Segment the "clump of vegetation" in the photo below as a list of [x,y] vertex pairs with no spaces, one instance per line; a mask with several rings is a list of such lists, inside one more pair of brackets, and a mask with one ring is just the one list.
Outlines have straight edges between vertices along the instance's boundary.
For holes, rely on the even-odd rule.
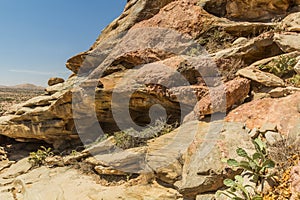
[[237,37],[232,36],[221,28],[217,27],[219,28],[213,28],[202,35],[201,36],[197,41],[199,44],[205,47],[209,53],[217,52],[219,50],[224,49],[230,47]]
[[292,75],[294,76],[292,77],[287,80],[288,82],[296,87],[300,87],[300,75],[298,74],[294,74],[296,75]]
[[[228,179],[224,180],[224,185],[230,188],[225,191],[218,191],[219,196],[220,195],[222,194],[234,200],[262,200],[263,198],[259,195],[257,194],[253,196],[249,191],[248,188],[252,189],[254,190],[253,186],[244,184],[244,180],[242,176],[238,175],[236,175],[234,180]],[[243,197],[240,197],[241,196]]]
[[29,162],[34,166],[40,166],[45,164],[45,162],[46,158],[54,155],[51,148],[47,148],[43,146],[41,146],[40,149],[39,148],[36,152],[32,152],[30,153]]
[[267,71],[279,77],[283,77],[293,72],[293,68],[296,64],[297,63],[296,58],[288,56],[286,56],[282,55],[284,56],[279,56],[279,58],[277,59],[275,59],[268,64],[266,65],[260,65],[259,68],[260,70]]
[[265,199],[272,200],[284,199],[288,199],[292,196],[291,189],[291,180],[290,182],[291,174],[291,169],[299,164],[300,158],[300,149],[299,140],[294,137],[288,137],[290,138],[279,140],[274,144],[268,147],[270,157],[276,162],[276,168],[277,178],[276,176],[277,183],[265,197]]
[[151,139],[155,138],[168,133],[172,131],[176,126],[177,128],[177,124],[172,125],[168,124],[164,121],[160,120],[157,120],[153,126],[149,126],[144,129],[141,131],[137,131],[132,128],[123,131],[115,132],[114,137],[116,142],[116,146],[117,146],[123,149],[127,149],[141,146],[145,146],[148,140]]
[[[274,175],[268,173],[268,169],[275,167],[275,162],[269,158],[267,151],[267,146],[260,138],[256,138],[256,139],[252,141],[254,145],[256,150],[254,154],[250,156],[244,149],[240,148],[236,150],[238,156],[239,156],[244,160],[240,161],[240,162],[234,159],[228,159],[227,162],[228,165],[233,167],[240,168],[244,170],[243,174],[249,176],[251,182],[255,183],[256,187],[260,184],[263,187],[265,181]],[[224,191],[218,191],[218,195],[222,194],[227,196],[235,200],[241,200],[245,199],[250,200],[255,200],[262,199],[262,196],[252,186],[243,184],[243,176],[235,176],[235,180],[227,179],[224,180],[224,185],[230,188]],[[248,188],[252,188],[255,193],[254,195],[249,192]]]

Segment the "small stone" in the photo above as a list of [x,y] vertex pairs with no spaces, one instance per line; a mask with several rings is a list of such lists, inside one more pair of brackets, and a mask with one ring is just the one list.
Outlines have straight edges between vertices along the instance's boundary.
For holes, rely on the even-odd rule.
[[258,137],[260,132],[256,129],[258,128],[255,128],[251,130],[249,134],[252,139],[254,139]]
[[54,156],[52,157],[47,157],[45,160],[45,161],[47,164],[48,165],[62,167],[64,166],[64,162],[62,157],[60,156]]
[[94,168],[97,173],[101,175],[117,175],[119,176],[126,175],[126,173],[119,170],[114,169],[110,167],[97,166]]
[[282,140],[283,140],[283,138],[281,134],[277,132],[269,131],[268,130],[265,134],[265,137],[268,144],[273,145]]
[[28,158],[24,158],[19,161],[11,166],[5,173],[1,174],[1,177],[5,179],[15,178],[16,177],[22,174],[24,174],[28,172],[32,167],[32,164],[28,162]]
[[248,39],[244,37],[241,37],[237,39],[233,42],[233,45],[239,45],[244,44],[249,41]]
[[278,87],[280,88],[276,88],[270,91],[269,93],[272,98],[278,98],[286,96],[290,94],[290,90],[286,88],[284,88]]

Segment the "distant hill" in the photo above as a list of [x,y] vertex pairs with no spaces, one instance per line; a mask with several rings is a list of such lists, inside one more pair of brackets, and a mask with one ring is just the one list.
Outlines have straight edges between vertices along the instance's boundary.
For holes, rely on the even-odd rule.
[[13,86],[8,86],[0,85],[0,88],[10,88],[19,89],[23,89],[38,90],[43,90],[44,88],[44,87],[33,85],[35,84],[21,84]]

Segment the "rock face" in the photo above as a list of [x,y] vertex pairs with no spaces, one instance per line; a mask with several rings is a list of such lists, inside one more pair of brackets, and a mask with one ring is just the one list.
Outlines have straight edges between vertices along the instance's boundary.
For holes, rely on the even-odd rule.
[[235,176],[239,171],[228,170],[226,165],[221,159],[235,157],[236,146],[246,149],[249,154],[253,152],[250,135],[244,128],[242,123],[229,123],[221,121],[207,123],[194,121],[187,123],[170,133],[148,142],[148,146],[129,149],[124,151],[116,148],[113,148],[114,144],[108,145],[109,139],[85,151],[93,155],[93,159],[88,158],[87,162],[91,163],[100,174],[122,174],[126,173],[151,174],[157,179],[176,188],[186,198],[192,198],[199,194],[217,190],[223,185],[222,181],[226,178]]
[[0,119],[1,134],[4,135],[15,138],[21,141],[28,139],[35,139],[44,140],[50,143],[61,140],[69,139],[73,138],[74,139],[78,138],[77,134],[72,132],[73,124],[71,105],[72,93],[66,87],[72,87],[72,79],[70,79],[66,83],[62,83],[52,87],[62,86],[57,90],[52,90],[48,89],[49,94],[34,98],[22,104],[16,106],[7,113],[8,114]]
[[288,11],[292,10],[299,10],[299,1],[291,1],[285,0],[281,1],[269,0],[264,1],[252,0],[241,1],[227,0],[215,0],[211,1],[203,0],[199,2],[205,3],[205,9],[209,12],[218,16],[227,17],[234,20],[251,21],[268,21],[276,17],[281,16],[285,16]]

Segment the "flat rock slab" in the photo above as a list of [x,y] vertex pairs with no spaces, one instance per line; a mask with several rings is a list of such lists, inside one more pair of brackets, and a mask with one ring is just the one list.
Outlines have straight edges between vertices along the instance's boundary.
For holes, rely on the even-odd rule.
[[16,177],[27,172],[32,168],[32,164],[28,162],[28,158],[25,158],[21,160],[14,164],[6,171],[2,174],[1,173],[0,178],[5,179],[15,178]]
[[255,81],[265,86],[271,87],[275,87],[284,86],[285,84],[283,80],[276,76],[270,73],[264,72],[260,70],[253,67],[248,67],[242,69],[237,72],[237,75],[247,78],[253,81]]
[[296,51],[300,51],[300,34],[294,33],[286,33],[284,34],[276,34],[274,35],[274,39],[276,43],[282,50],[283,51],[287,53],[290,52]]
[[237,158],[236,151],[237,147],[243,148],[250,153],[252,153],[254,148],[251,142],[251,139],[247,132],[244,128],[242,123],[225,123],[221,121],[216,122],[206,123],[199,123],[197,129],[198,131],[193,142],[189,147],[187,152],[184,156],[185,160],[183,167],[182,180],[175,183],[180,193],[187,197],[194,197],[199,194],[217,190],[218,189],[223,186],[223,181],[225,178],[232,177],[238,173],[232,170],[225,170],[227,164],[221,161],[227,158]]
[[181,196],[176,190],[164,188],[156,183],[144,185],[131,185],[133,186],[123,185],[108,187],[98,184],[92,176],[88,176],[77,170],[68,167],[54,168],[40,167],[18,177],[10,182],[6,183],[6,186],[0,185],[0,198],[7,200],[14,200],[11,190],[14,186],[18,191],[24,189],[24,192],[18,193],[17,196],[18,199],[31,200],[39,199],[48,200],[52,200],[56,199],[63,200],[100,200],[123,199],[131,199],[135,200],[142,199],[162,199],[171,200],[180,198]]

